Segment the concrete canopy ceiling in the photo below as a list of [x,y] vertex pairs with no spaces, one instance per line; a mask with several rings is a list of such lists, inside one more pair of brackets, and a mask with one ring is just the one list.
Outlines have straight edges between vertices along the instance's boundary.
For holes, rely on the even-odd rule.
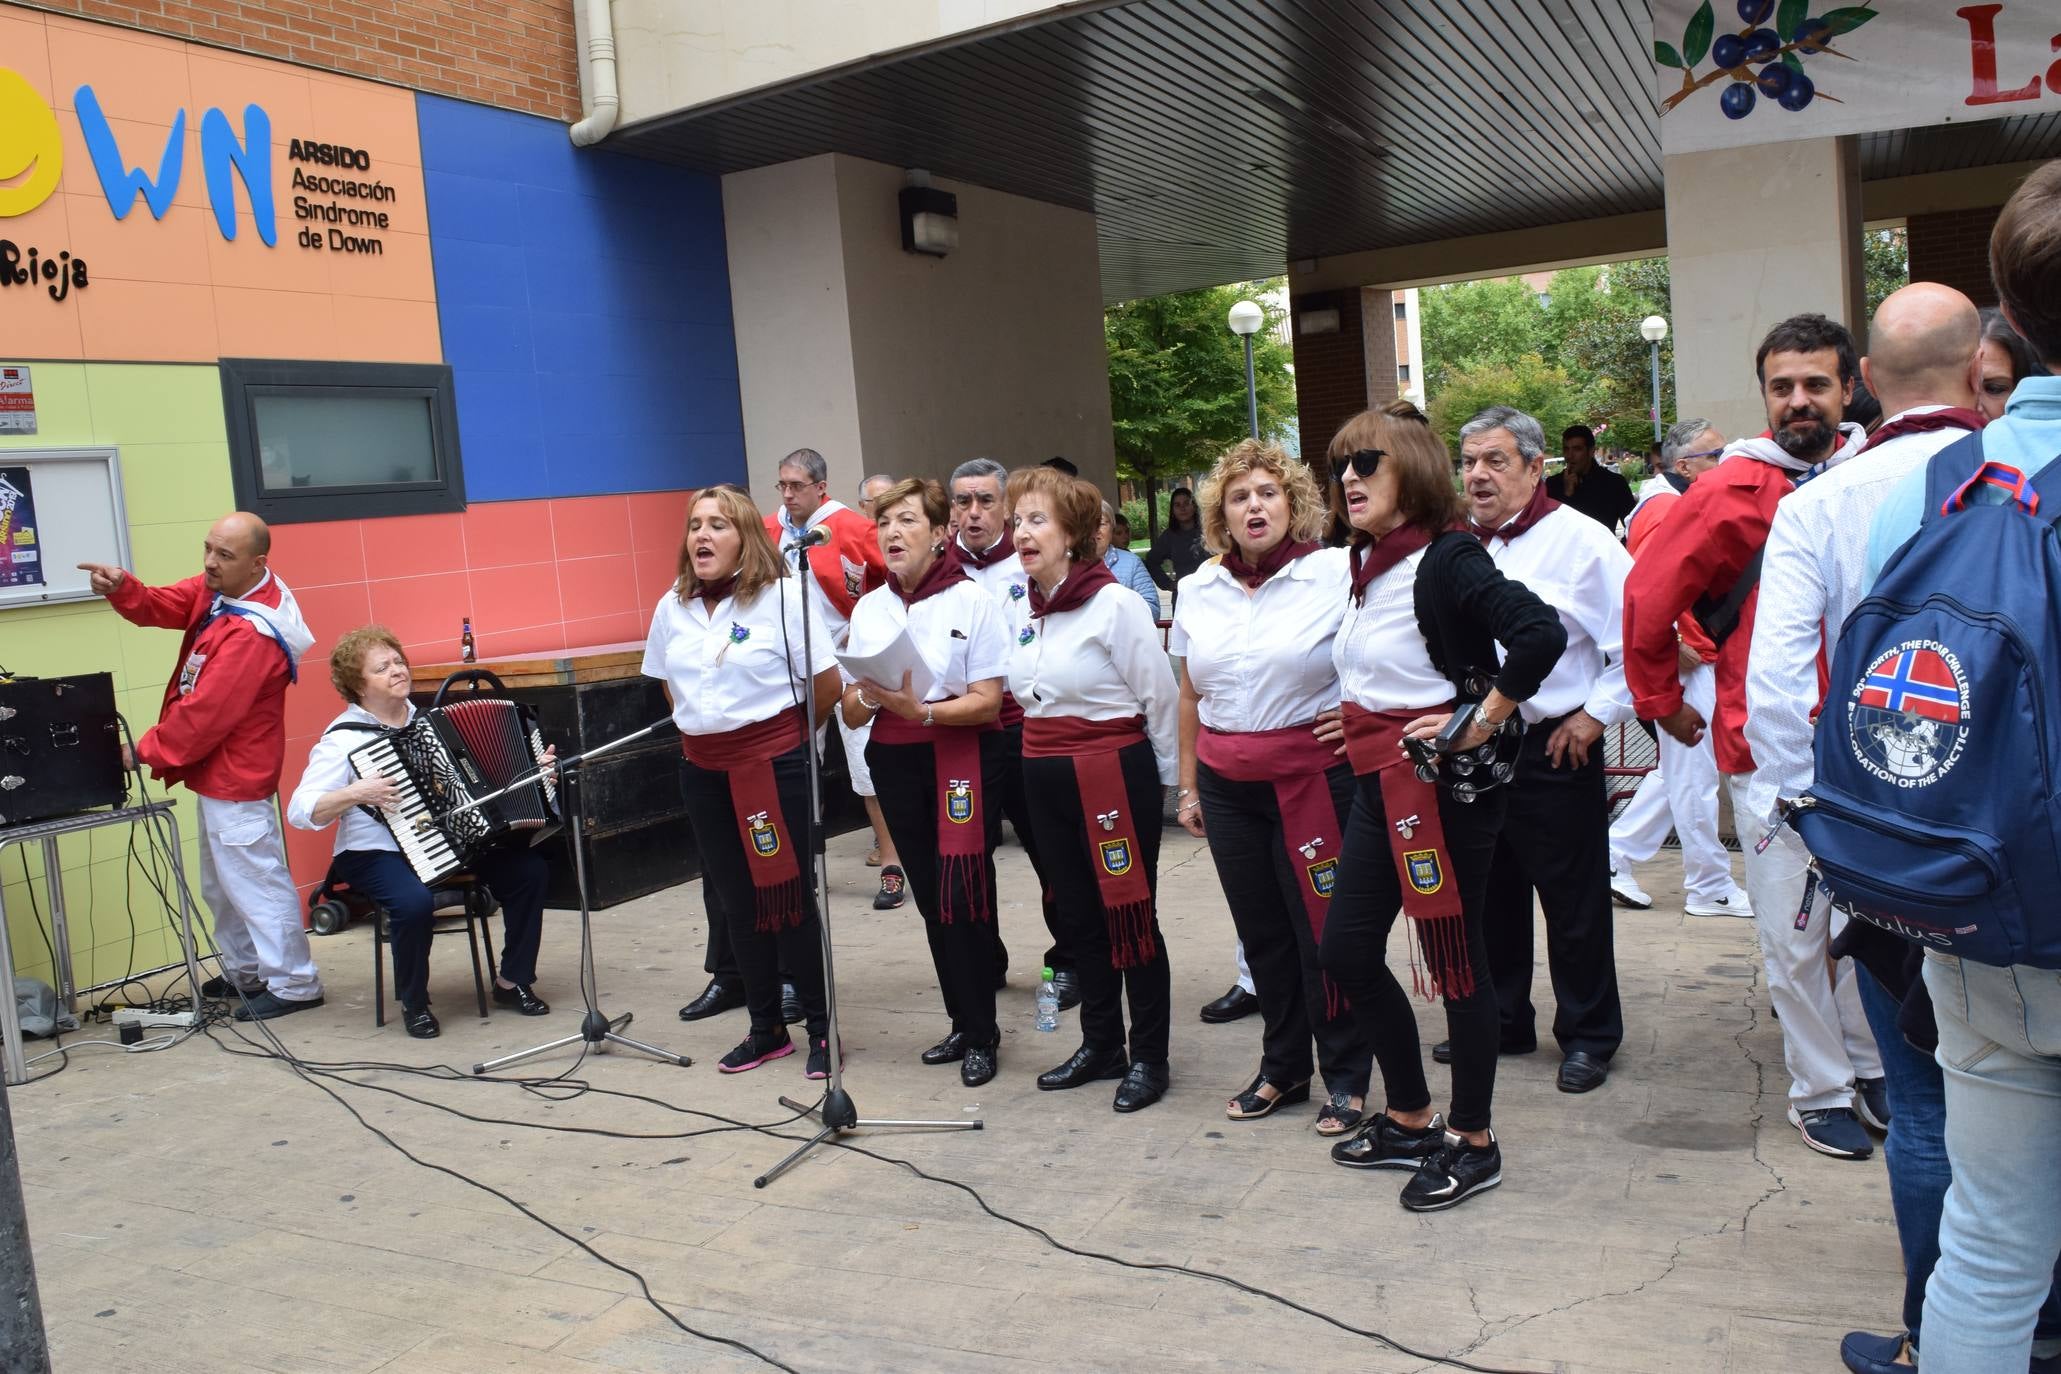
[[[1131,0],[1090,4],[826,72],[623,127],[606,147],[721,174],[836,151],[1096,213],[1104,295],[1109,302],[1278,273],[1291,261],[1662,209],[1663,191],[1658,125],[1651,97],[1646,0],[1543,0],[1487,5],[1475,0]],[[1870,180],[2061,155],[2061,115],[1865,135],[1862,176]]]

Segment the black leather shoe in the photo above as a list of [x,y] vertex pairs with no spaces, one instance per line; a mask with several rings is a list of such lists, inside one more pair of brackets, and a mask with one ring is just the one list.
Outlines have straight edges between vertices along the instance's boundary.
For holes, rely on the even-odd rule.
[[403,1021],[406,1032],[411,1038],[426,1039],[437,1038],[440,1034],[440,1025],[433,1013],[426,1006],[418,1009],[404,1011]]
[[1205,1023],[1218,1024],[1233,1022],[1253,1013],[1259,1009],[1259,998],[1235,985],[1223,995],[1202,1007],[1199,1018]]
[[254,989],[242,989],[226,976],[216,976],[205,980],[201,985],[201,995],[207,999],[235,1001],[242,997],[253,997],[266,990],[265,986],[261,983]]
[[505,988],[496,983],[492,990],[492,999],[498,1005],[515,1007],[523,1016],[542,1016],[550,1013],[550,1006],[535,994],[530,985],[517,985],[511,988]]
[[1075,1088],[1093,1081],[1125,1077],[1129,1064],[1121,1047],[1104,1051],[1083,1045],[1064,1063],[1039,1075],[1036,1086],[1041,1090],[1063,1090]]
[[1073,969],[1054,970],[1052,982],[1058,997],[1058,1010],[1063,1011],[1071,1010],[1079,1005],[1082,999],[1078,975]]
[[721,979],[712,978],[704,990],[689,1003],[679,1009],[679,1018],[687,1022],[702,1019],[745,1005],[742,985],[724,983]]
[[1169,1086],[1170,1076],[1167,1064],[1151,1064],[1142,1062],[1132,1063],[1116,1091],[1113,1101],[1114,1110],[1121,1113],[1135,1112],[1158,1102]]
[[1609,1070],[1607,1061],[1586,1051],[1574,1051],[1565,1058],[1557,1075],[1557,1088],[1564,1093],[1584,1093],[1599,1087],[1606,1081]]
[[985,1045],[967,1044],[960,1067],[962,1084],[967,1087],[979,1087],[991,1081],[996,1075],[998,1064],[999,1037]]
[[926,1065],[935,1066],[961,1061],[967,1052],[966,1040],[963,1033],[955,1031],[922,1053],[919,1059]]
[[804,1018],[804,1012],[798,997],[798,992],[792,983],[782,983],[781,1017],[784,1023],[790,1025],[802,1022]]

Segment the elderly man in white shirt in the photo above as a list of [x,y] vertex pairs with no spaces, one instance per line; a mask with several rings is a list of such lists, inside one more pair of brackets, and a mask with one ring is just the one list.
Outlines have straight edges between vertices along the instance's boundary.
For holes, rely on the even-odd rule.
[[1624,1032],[1615,968],[1608,852],[1608,808],[1600,740],[1606,729],[1633,714],[1622,661],[1622,588],[1632,560],[1606,528],[1546,495],[1543,485],[1544,434],[1536,418],[1501,405],[1480,412],[1460,429],[1462,474],[1471,526],[1505,576],[1522,583],[1560,614],[1568,646],[1538,692],[1520,707],[1528,727],[1489,881],[1485,908],[1488,954],[1501,1012],[1503,1053],[1526,1054],[1537,1046],[1532,1002],[1534,892],[1546,924],[1548,968],[1557,1004],[1553,1030],[1564,1057],[1556,1082],[1562,1092],[1583,1093],[1602,1085]]
[[[1870,326],[1871,351],[1860,367],[1888,416],[1854,458],[1803,484],[1779,505],[1767,543],[1748,666],[1745,734],[1756,765],[1743,792],[1746,814],[1739,818],[1743,841],[1767,836],[1768,853],[1801,872],[1809,857],[1796,833],[1778,822],[1778,807],[1798,798],[1813,780],[1813,724],[1825,696],[1819,661],[1867,589],[1867,549],[1872,516],[1896,486],[1943,447],[1983,424],[1978,410],[1980,322],[1975,305],[1959,291],[1934,283],[1915,283],[1887,297]],[[1803,910],[1761,912],[1760,931],[1772,1002],[1779,1014],[1791,1084],[1789,1115],[1793,1124],[1820,1112],[1856,1111],[1879,1131],[1889,1121],[1881,1055],[1863,1011],[1852,960],[1840,960],[1833,979],[1826,976],[1833,922],[1826,898],[1811,886]],[[1805,1140],[1822,1153],[1853,1157],[1817,1143],[1816,1131],[1805,1130]]]

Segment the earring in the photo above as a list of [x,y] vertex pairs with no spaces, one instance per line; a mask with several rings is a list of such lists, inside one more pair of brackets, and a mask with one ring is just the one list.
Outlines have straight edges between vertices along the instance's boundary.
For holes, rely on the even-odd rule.
[[942,542],[933,546],[933,555],[940,555],[944,552],[945,546]]

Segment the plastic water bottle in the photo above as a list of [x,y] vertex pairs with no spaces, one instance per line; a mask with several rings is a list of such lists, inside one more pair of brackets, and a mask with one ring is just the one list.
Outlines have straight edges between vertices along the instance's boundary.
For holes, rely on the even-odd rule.
[[1058,1030],[1059,998],[1054,982],[1054,972],[1049,966],[1042,969],[1041,981],[1036,997],[1036,1030],[1043,1032],[1052,1032]]

